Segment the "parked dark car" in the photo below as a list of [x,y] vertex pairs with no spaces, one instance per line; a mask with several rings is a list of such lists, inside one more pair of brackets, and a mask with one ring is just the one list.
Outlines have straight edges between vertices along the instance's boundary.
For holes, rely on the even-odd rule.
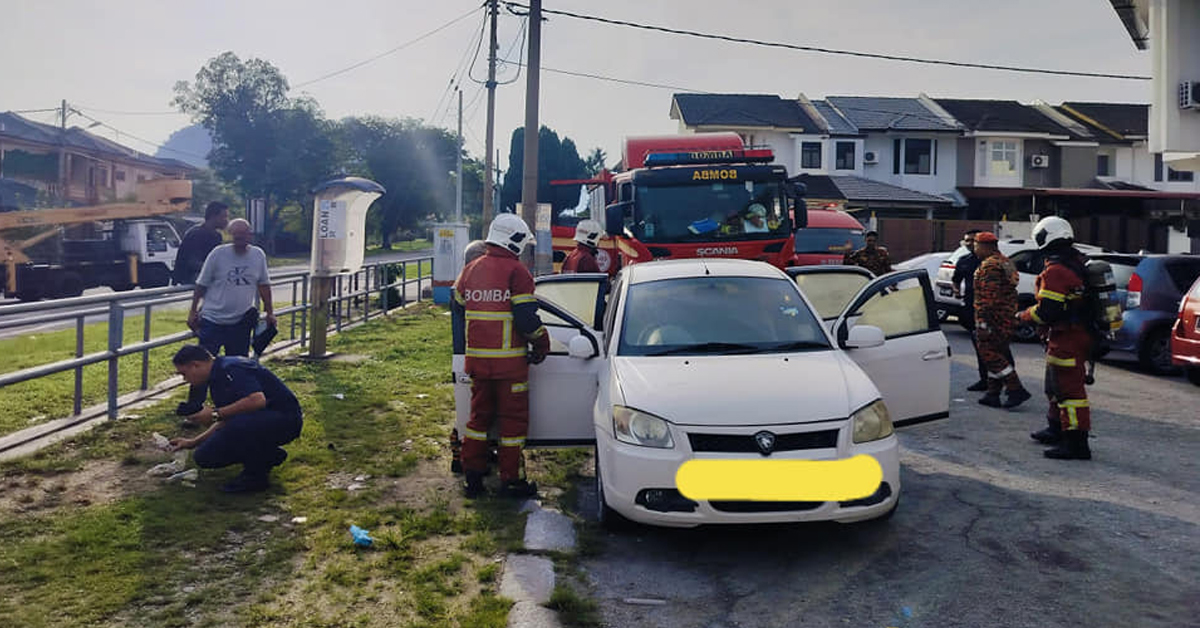
[[1198,278],[1182,301],[1171,339],[1171,350],[1174,363],[1184,368],[1187,379],[1200,387],[1200,278]]
[[1174,371],[1171,355],[1170,335],[1183,296],[1200,274],[1200,255],[1150,255],[1142,259],[1128,279],[1122,327],[1116,332],[1110,355],[1114,357],[1124,354],[1134,356],[1145,370],[1155,373],[1165,373]]

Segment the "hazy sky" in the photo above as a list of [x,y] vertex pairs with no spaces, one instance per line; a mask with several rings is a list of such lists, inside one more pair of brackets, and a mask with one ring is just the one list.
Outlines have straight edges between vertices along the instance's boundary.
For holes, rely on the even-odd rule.
[[[258,57],[277,65],[293,86],[346,67],[411,40],[477,7],[477,0],[367,0],[141,1],[2,0],[0,15],[0,111],[57,107],[61,98],[124,132],[159,143],[190,121],[183,115],[130,115],[169,111],[175,81],[190,80],[206,61],[228,49],[243,58]],[[1108,0],[909,0],[894,2],[863,0],[725,0],[546,0],[543,6],[649,24],[806,45],[975,62],[1125,74],[1149,75],[1150,55],[1135,49]],[[552,15],[543,25],[542,62],[545,67],[713,92],[778,94],[782,96],[875,95],[954,97],[1060,101],[1149,102],[1149,81],[1057,77],[929,66],[772,49],[641,31]],[[330,118],[366,114],[420,118],[453,129],[455,120],[446,87],[481,29],[482,9],[431,37],[357,69],[298,89],[316,98]],[[601,146],[614,164],[624,135],[674,132],[677,124],[668,117],[672,89],[627,85],[542,71],[540,122],[574,139],[582,154]],[[497,143],[505,169],[511,132],[523,124],[525,77],[497,91]],[[469,153],[482,157],[487,102],[478,84],[464,78],[465,136]],[[501,10],[499,54],[517,56],[521,19]],[[476,78],[486,77],[486,41],[473,70]],[[156,148],[123,135],[122,142],[151,154]],[[54,113],[27,114],[42,122],[54,122]],[[516,68],[507,66],[500,78],[512,77]],[[71,124],[87,123],[74,115]]]

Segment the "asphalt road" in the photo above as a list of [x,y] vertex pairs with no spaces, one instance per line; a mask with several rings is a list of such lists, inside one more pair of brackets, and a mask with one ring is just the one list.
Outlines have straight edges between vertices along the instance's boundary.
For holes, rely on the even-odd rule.
[[[896,515],[888,522],[723,527],[677,530],[638,527],[629,533],[604,535],[602,552],[583,561],[583,569],[606,626],[697,628],[803,626],[854,626],[1157,627],[1200,626],[1200,411],[1200,389],[1180,378],[1141,374],[1133,364],[1102,364],[1090,392],[1093,409],[1092,461],[1051,461],[1027,433],[1044,425],[1045,399],[1038,395],[1017,412],[983,407],[964,388],[975,380],[974,357],[967,334],[953,324],[945,328],[953,349],[951,418],[900,430],[902,499]],[[1031,390],[1041,392],[1042,358],[1040,345],[1014,345],[1020,375]],[[594,512],[594,483],[581,483],[581,511]]]
[[[13,329],[0,330],[0,339],[29,335],[73,327],[76,323],[70,320],[41,324],[36,324]],[[432,256],[432,249],[412,252],[395,252],[367,258],[366,263],[375,263],[403,261]],[[291,302],[293,298],[293,290],[291,284],[274,285],[273,292],[275,302]],[[308,264],[295,264],[270,268],[273,277],[286,273],[307,270]],[[185,299],[176,304],[169,304],[157,307],[156,311],[160,309],[183,309],[188,307],[190,302]],[[109,294],[113,292],[109,287],[88,289],[83,296]],[[15,315],[0,315],[0,322],[33,316],[29,313]],[[97,315],[86,318],[86,323],[102,322],[107,320],[106,315]],[[55,314],[84,310],[89,308],[80,307],[60,310],[55,310]],[[0,299],[0,305],[5,305],[19,303],[14,299]],[[136,297],[137,290],[127,293],[132,297]],[[410,298],[416,298],[414,293]]]

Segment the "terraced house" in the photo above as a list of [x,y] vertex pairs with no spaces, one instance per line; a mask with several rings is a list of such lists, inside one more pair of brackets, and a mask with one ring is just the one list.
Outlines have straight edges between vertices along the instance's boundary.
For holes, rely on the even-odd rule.
[[1200,184],[1191,172],[1173,171],[1147,149],[1148,105],[1113,103],[1021,103],[1016,101],[903,97],[830,96],[818,101],[801,94],[795,99],[757,94],[675,94],[669,115],[679,122],[679,132],[736,131],[748,146],[772,148],[778,160],[809,186],[809,204],[835,206],[856,214],[863,223],[873,222],[897,255],[946,248],[969,226],[1001,228],[1011,237],[1025,237],[1034,217],[1060,213],[1072,221],[1081,240],[1116,249],[1161,252],[1200,251]]

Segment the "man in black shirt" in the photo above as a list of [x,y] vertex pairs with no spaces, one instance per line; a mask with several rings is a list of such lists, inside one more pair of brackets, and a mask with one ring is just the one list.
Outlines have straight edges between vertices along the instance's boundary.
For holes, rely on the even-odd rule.
[[229,222],[228,207],[223,203],[214,200],[208,204],[205,211],[205,221],[200,225],[194,226],[185,233],[177,253],[173,277],[177,285],[193,284],[209,253],[223,241],[221,230],[225,229]]
[[270,469],[281,464],[287,457],[287,452],[280,446],[296,439],[302,430],[302,413],[300,404],[292,392],[270,370],[247,358],[226,356],[215,358],[202,346],[185,344],[172,358],[176,370],[190,385],[208,384],[213,403],[204,407],[193,419],[209,427],[205,432],[193,438],[177,438],[170,441],[176,449],[196,449],[192,458],[201,468],[218,468],[239,463],[244,466],[241,474],[222,487],[223,491],[233,493],[266,490]]

